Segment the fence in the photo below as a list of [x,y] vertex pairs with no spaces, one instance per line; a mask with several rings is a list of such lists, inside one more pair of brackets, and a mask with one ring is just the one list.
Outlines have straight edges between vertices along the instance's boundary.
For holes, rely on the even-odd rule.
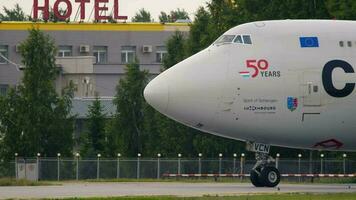
[[[0,163],[0,177],[28,178],[30,173],[33,180],[40,180],[74,180],[97,179],[116,179],[120,178],[135,179],[162,179],[164,174],[241,174],[248,173],[257,161],[254,160],[246,160],[243,158],[232,158],[204,159],[200,158],[194,159],[175,158],[177,159],[155,158],[149,159],[140,157],[132,159],[127,158],[107,159],[99,157],[95,159],[82,159],[78,157],[73,159],[59,158],[42,158],[38,157],[32,159],[16,158],[16,162],[4,163]],[[350,174],[355,173],[356,165],[356,161],[345,159],[340,160],[322,159],[312,161],[299,158],[295,160],[278,159],[276,165],[282,174]]]

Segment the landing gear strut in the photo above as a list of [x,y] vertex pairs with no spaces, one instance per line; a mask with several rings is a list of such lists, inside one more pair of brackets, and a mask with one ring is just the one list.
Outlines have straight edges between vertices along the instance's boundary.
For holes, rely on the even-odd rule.
[[271,164],[275,162],[275,160],[266,153],[261,153],[257,152],[256,154],[256,158],[257,162],[253,168],[250,173],[250,179],[252,183],[255,187],[275,187],[279,184],[280,180],[280,173],[278,169]]

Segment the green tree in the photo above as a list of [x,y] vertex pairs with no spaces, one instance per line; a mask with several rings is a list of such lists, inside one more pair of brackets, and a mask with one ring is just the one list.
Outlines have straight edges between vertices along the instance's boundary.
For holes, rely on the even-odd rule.
[[154,110],[151,106],[146,103],[144,105],[144,119],[143,123],[144,137],[145,142],[144,143],[144,149],[145,155],[153,156],[157,154],[158,153],[162,153],[166,156],[165,152],[162,151],[161,143],[165,141],[163,141],[160,135],[160,120],[159,116],[161,114]]
[[[70,20],[70,18],[66,19],[61,19],[56,16],[53,9],[51,9],[49,13],[49,17],[48,21],[53,22],[67,22],[65,21],[69,22]],[[67,10],[65,10],[61,8],[60,7],[59,12],[62,15],[66,14]]]
[[179,8],[176,10],[174,10],[169,13],[171,14],[167,14],[167,13],[162,11],[159,17],[160,22],[163,23],[172,23],[180,19],[189,19],[189,14],[183,9],[179,9]]
[[208,34],[210,31],[210,27],[211,17],[209,12],[207,11],[202,7],[200,7],[197,12],[195,18],[194,23],[190,25],[190,28],[189,37],[187,41],[188,48],[187,49],[187,54],[192,55],[207,47],[211,44],[213,39],[211,39],[210,34]]
[[21,114],[22,108],[24,104],[21,101],[18,91],[12,88],[8,93],[7,96],[0,96],[0,154],[0,158],[7,160],[11,160],[15,153],[21,153],[25,152],[25,148],[24,144],[22,128],[21,126],[24,119]]
[[356,3],[355,1],[343,0],[327,0],[326,3],[326,5],[331,16],[336,19],[347,20],[355,20],[356,18]]
[[161,23],[166,23],[170,22],[170,17],[167,13],[162,11],[159,16],[159,19]]
[[163,60],[163,66],[166,70],[167,69],[171,67],[181,61],[186,57],[186,41],[185,37],[182,32],[178,31],[176,31],[169,39],[166,43],[167,49],[167,54]]
[[[70,116],[71,102],[73,92],[72,87],[64,89],[60,97],[56,92],[54,86],[54,82],[58,72],[55,62],[56,48],[53,40],[47,35],[36,29],[29,30],[29,37],[21,44],[20,49],[23,64],[25,67],[22,82],[16,89],[12,89],[9,94],[2,99],[0,105],[2,112],[0,119],[3,135],[3,143],[4,151],[3,158],[12,158],[15,152],[22,156],[32,157],[38,152],[45,156],[54,156],[59,152],[65,156],[71,155],[73,144],[72,134],[74,127],[74,117]],[[14,143],[15,139],[18,142]]]
[[289,18],[294,19],[330,19],[332,18],[327,8],[327,2],[324,0],[313,0],[315,1],[304,0],[300,1],[296,0],[289,0],[285,6],[285,9],[288,10],[288,16],[283,19]]
[[236,10],[238,6],[235,4],[238,4],[238,1],[226,0],[211,0],[207,7],[208,7],[211,16],[211,20],[209,28],[210,32],[209,31],[210,37],[215,39],[230,28],[240,23],[239,20],[241,20]]
[[105,135],[106,119],[106,115],[103,113],[104,109],[98,96],[97,95],[95,99],[92,104],[92,105],[89,106],[88,119],[88,130],[83,139],[83,146],[81,154],[84,156],[88,157],[92,157],[96,155],[98,153],[103,153],[106,151],[105,146],[106,146]]
[[153,22],[153,18],[152,20],[150,12],[147,11],[143,8],[139,10],[132,19],[132,22]]
[[3,10],[4,14],[0,14],[0,20],[3,21],[25,21],[29,20],[29,17],[25,15],[24,11],[23,10],[20,6],[19,4],[15,4],[15,7],[13,9],[9,9],[5,7],[3,7]]
[[115,95],[114,103],[117,107],[117,112],[115,117],[111,125],[111,137],[117,136],[119,147],[118,151],[122,152],[126,152],[127,156],[135,156],[138,152],[142,152],[143,148],[143,141],[144,133],[143,128],[144,114],[143,112],[145,101],[144,102],[143,91],[147,82],[147,77],[148,73],[145,71],[141,71],[137,60],[135,63],[128,64],[126,67],[126,77],[120,80],[116,90],[117,92],[116,97]]
[[236,0],[235,3],[236,10],[238,15],[241,20],[238,22],[242,23],[254,21],[265,20],[291,19],[330,19],[330,15],[327,9],[326,1],[322,0],[312,0],[314,1],[306,0],[284,0],[286,1],[278,0]]
[[122,150],[124,150],[123,146],[124,142],[121,138],[120,135],[121,137],[120,125],[117,120],[118,118],[118,114],[116,114],[113,118],[108,120],[106,123],[105,131],[106,135],[105,155],[109,157],[116,157],[117,155],[117,153],[126,153]]

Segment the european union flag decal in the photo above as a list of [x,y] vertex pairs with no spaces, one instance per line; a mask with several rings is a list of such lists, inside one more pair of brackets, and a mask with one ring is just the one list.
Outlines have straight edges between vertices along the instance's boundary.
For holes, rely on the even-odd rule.
[[319,46],[319,44],[318,37],[300,37],[300,44],[302,48],[318,48]]

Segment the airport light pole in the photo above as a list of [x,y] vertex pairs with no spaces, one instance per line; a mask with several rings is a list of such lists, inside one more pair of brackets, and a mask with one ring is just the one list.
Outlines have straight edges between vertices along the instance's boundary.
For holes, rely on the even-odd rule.
[[344,153],[343,156],[343,171],[345,175],[346,173],[346,162],[347,154]]
[[61,154],[59,153],[57,153],[57,181],[61,180],[60,179],[60,160]]
[[178,155],[178,173],[180,176],[181,172],[181,159],[182,155],[180,152]]
[[79,160],[80,154],[78,153],[75,154],[76,160],[76,179],[78,182],[79,178]]
[[121,178],[120,177],[120,163],[121,153],[118,153],[117,156],[117,179]]
[[219,153],[219,177],[221,175],[222,171],[222,160],[223,154],[221,153]]
[[[302,154],[298,154],[298,174],[301,174],[301,162]],[[301,180],[301,177],[298,178],[300,183]]]
[[279,166],[279,163],[280,155],[278,152],[276,155],[276,161],[275,166],[278,170]]
[[161,155],[159,152],[157,155],[157,179],[160,179],[160,161]]
[[18,153],[13,154],[15,155],[15,172],[16,180],[18,180]]
[[233,174],[236,173],[236,159],[237,155],[235,152],[233,155]]
[[320,166],[320,173],[323,174],[324,170],[323,171],[324,165],[323,167],[324,163],[323,162],[324,158],[324,154],[320,154],[321,161]]
[[[240,174],[241,176],[244,172],[244,167],[245,157],[245,153],[243,153],[241,154],[240,163]],[[242,176],[241,177],[242,179]]]
[[100,161],[101,155],[99,152],[97,155],[97,180],[101,179],[100,178]]
[[24,166],[24,170],[25,176],[24,174],[25,178],[27,178],[27,166],[26,168],[27,164],[26,160],[27,159],[23,158]]
[[36,161],[37,167],[37,182],[39,180],[40,174],[40,167],[39,166],[40,162],[40,158],[41,154],[39,153],[37,153],[37,157]]
[[202,173],[202,169],[200,168],[202,168],[201,161],[202,153],[199,153],[198,156],[198,173],[201,174]]
[[301,174],[301,162],[302,154],[298,154],[298,174]]
[[313,152],[311,149],[309,152],[309,174],[312,174],[313,172]]
[[137,179],[141,178],[140,177],[140,161],[141,153],[138,153],[137,156]]

